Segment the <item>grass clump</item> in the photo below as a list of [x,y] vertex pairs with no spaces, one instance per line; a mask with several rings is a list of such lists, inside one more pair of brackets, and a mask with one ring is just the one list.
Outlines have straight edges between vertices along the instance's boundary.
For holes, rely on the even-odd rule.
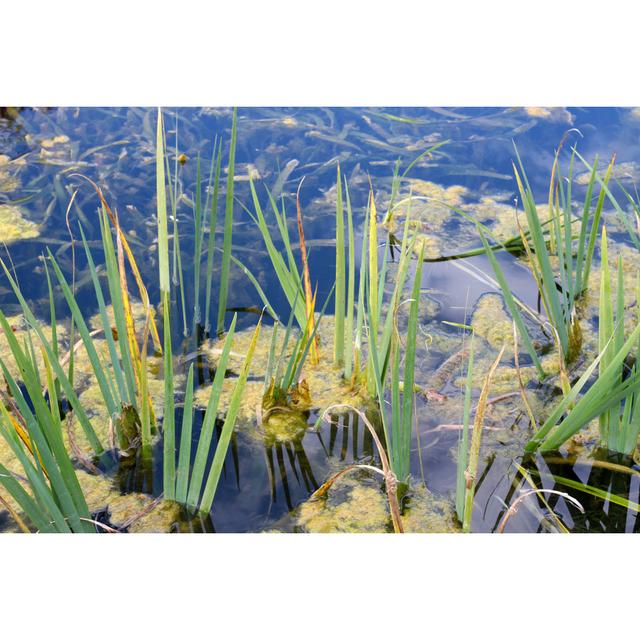
[[[576,307],[576,303],[586,290],[605,196],[605,188],[611,174],[614,159],[610,162],[595,208],[592,213],[592,198],[597,176],[597,159],[590,175],[580,218],[576,218],[573,213],[572,185],[574,162],[577,152],[573,149],[566,178],[561,175],[559,163],[561,144],[554,158],[548,199],[549,221],[541,221],[532,190],[516,148],[518,167],[514,164],[514,171],[526,219],[526,233],[521,226],[521,240],[527,256],[552,333],[555,338],[563,360],[567,364],[574,360],[580,351],[582,343],[582,334]],[[478,229],[482,242],[508,306],[516,323],[524,344],[538,371],[540,378],[544,378],[545,374],[524,322],[520,305],[511,292],[503,272],[486,237],[485,230],[478,224]],[[573,227],[578,223],[578,235],[574,236]]]
[[[640,323],[625,340],[623,319],[624,311],[624,281],[621,262],[619,258],[616,278],[615,303],[612,297],[606,231],[603,227],[601,246],[602,264],[599,312],[599,354],[550,415],[526,446],[526,451],[554,451],[594,419],[598,417],[601,445],[613,451],[624,454],[631,454],[636,448],[640,431],[640,413],[638,406],[640,399],[640,367],[636,359],[630,366],[627,359],[632,350],[640,346]],[[578,395],[595,371],[597,366],[599,371],[596,380],[578,400]],[[636,294],[640,301],[640,288]]]

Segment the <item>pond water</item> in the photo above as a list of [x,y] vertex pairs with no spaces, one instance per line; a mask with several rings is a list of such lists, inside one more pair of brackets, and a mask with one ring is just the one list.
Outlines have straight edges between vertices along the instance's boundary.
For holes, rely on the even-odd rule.
[[[257,227],[243,205],[253,211],[247,175],[284,198],[295,238],[295,193],[304,176],[300,197],[310,255],[310,271],[320,304],[329,296],[334,281],[336,166],[348,180],[357,238],[356,265],[361,253],[361,233],[371,180],[380,212],[386,212],[396,160],[403,169],[434,143],[448,142],[410,168],[411,192],[468,208],[490,223],[502,224],[514,210],[517,192],[512,166],[515,142],[538,202],[546,203],[555,149],[565,133],[589,162],[598,154],[603,167],[615,152],[619,179],[631,186],[640,175],[640,111],[612,108],[262,108],[238,109],[233,253],[255,274],[278,315],[287,319],[288,309]],[[0,113],[0,181],[0,206],[18,206],[22,218],[2,233],[23,293],[39,317],[48,320],[48,289],[41,257],[48,246],[70,279],[74,263],[78,299],[87,318],[99,312],[82,250],[73,258],[67,220],[74,231],[79,220],[92,247],[99,241],[98,198],[80,173],[99,184],[128,237],[152,301],[159,301],[155,185],[155,108],[39,108]],[[355,413],[323,424],[312,411],[307,431],[287,441],[270,441],[260,436],[254,421],[242,420],[233,437],[210,518],[173,527],[185,529],[222,532],[323,530],[324,520],[309,513],[304,503],[334,472],[351,463],[380,463],[371,438]],[[482,255],[463,260],[424,263],[422,286],[421,328],[416,383],[447,397],[442,401],[416,396],[418,432],[412,443],[410,508],[428,494],[440,519],[434,530],[450,530],[456,471],[455,451],[462,414],[464,363],[461,359],[444,377],[442,365],[463,348],[461,330],[445,322],[468,323],[483,303],[492,309],[488,324],[502,321],[505,313],[495,288],[478,274],[494,276],[488,259]],[[553,456],[537,456],[524,463],[538,485],[567,492],[583,504],[584,515],[556,494],[548,502],[570,531],[640,531],[637,512],[560,483],[557,476],[596,487],[638,503],[640,474],[633,460],[614,460],[631,470],[626,474],[592,463],[603,456],[587,442]],[[523,463],[522,448],[531,433],[514,386],[513,369],[505,369],[500,388],[493,389],[481,453],[473,531],[495,532],[506,508],[523,490],[514,462]],[[181,194],[178,217],[185,282],[193,282],[194,233],[192,208],[198,154],[207,172],[216,135],[222,138],[225,155],[230,134],[232,111],[225,108],[164,108],[169,159],[173,164],[175,143],[184,161],[177,166]],[[481,245],[473,227],[454,214],[424,212],[424,231],[432,240],[432,257],[452,255]],[[196,385],[203,389],[210,385],[215,366],[200,349],[211,345],[202,327],[185,337],[177,299],[172,318],[176,374],[184,375],[190,362],[198,362]],[[119,473],[108,453],[98,464],[122,492],[138,491],[156,496],[162,492],[162,444],[158,442],[151,474]],[[238,330],[254,327],[262,303],[251,281],[232,267],[229,306],[239,310]],[[538,306],[537,291],[529,271],[512,255],[499,255],[511,288],[527,305]],[[549,530],[549,513],[534,497],[511,518],[507,531],[537,532]],[[363,472],[335,490],[337,500],[351,500],[356,512],[359,488],[380,494],[380,481]],[[20,313],[18,304],[4,279],[0,283],[0,307],[7,317]],[[539,407],[554,400],[554,388],[534,388]],[[193,326],[193,286],[185,287],[188,328]],[[612,241],[621,247],[627,242],[621,229],[612,224]],[[60,299],[58,321],[69,322],[68,308]],[[222,243],[223,205],[218,216],[217,245]],[[576,193],[581,194],[583,168],[576,166]],[[204,411],[195,414],[193,436],[196,440]],[[381,233],[380,257],[388,249],[387,236]],[[212,300],[217,300],[218,279],[214,276]],[[480,363],[492,354],[487,342]],[[71,195],[79,190],[69,210]]]

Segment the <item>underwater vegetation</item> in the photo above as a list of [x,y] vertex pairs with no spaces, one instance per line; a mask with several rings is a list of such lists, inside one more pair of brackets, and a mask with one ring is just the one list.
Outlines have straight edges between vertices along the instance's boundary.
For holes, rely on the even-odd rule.
[[[548,193],[541,204],[525,158],[513,147],[514,204],[508,204],[510,193],[439,184],[412,176],[454,155],[456,140],[441,134],[413,139],[399,125],[414,131],[433,122],[366,110],[360,117],[362,129],[267,111],[255,122],[236,109],[206,114],[230,122],[230,128],[203,143],[185,117],[167,109],[140,113],[143,132],[142,157],[154,175],[151,213],[140,228],[132,228],[130,208],[117,206],[108,181],[125,180],[128,141],[117,137],[81,154],[67,135],[26,134],[38,163],[56,167],[51,203],[40,217],[31,215],[30,198],[41,200],[28,177],[29,162],[0,155],[0,236],[7,250],[0,259],[3,302],[0,306],[0,528],[28,532],[215,531],[234,509],[242,512],[252,530],[315,532],[471,532],[490,525],[491,531],[625,529],[628,513],[636,524],[640,423],[640,316],[640,199],[632,195],[612,158],[604,168],[586,161],[565,134],[552,155]],[[329,161],[287,159],[272,176],[262,156],[251,159],[243,128],[248,136],[259,130],[299,130],[338,151]],[[484,294],[460,307],[460,322],[443,313],[447,291],[436,289],[434,264],[484,286]],[[47,295],[41,305],[14,249],[33,241],[42,243],[41,254],[24,259],[38,270]],[[363,148],[396,155],[395,161],[346,171],[351,153],[364,158]],[[542,109],[525,111],[526,117],[560,126],[571,123],[569,111]],[[48,243],[45,234],[52,217],[63,213],[68,240]],[[111,175],[95,176],[90,160],[102,154],[121,167]],[[320,172],[331,185],[318,198],[311,179]],[[478,179],[512,180],[495,171],[476,169]],[[264,153],[284,153],[275,134]],[[514,271],[527,285],[522,292],[512,285]],[[453,165],[453,176],[473,170]],[[444,109],[444,128],[455,121]],[[511,112],[502,115],[513,131]]]

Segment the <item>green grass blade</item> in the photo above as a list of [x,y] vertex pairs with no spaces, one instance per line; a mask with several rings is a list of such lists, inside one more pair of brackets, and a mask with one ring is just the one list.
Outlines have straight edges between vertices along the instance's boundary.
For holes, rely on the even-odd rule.
[[188,374],[184,404],[181,436],[180,441],[178,465],[176,472],[176,501],[183,504],[186,502],[187,496],[191,455],[191,445],[193,414],[193,395],[194,391],[193,380],[193,364],[191,364]]
[[[212,290],[213,270],[213,264],[215,240],[218,212],[219,185],[221,172],[222,150],[222,145],[220,140],[217,150],[216,164],[212,198],[211,203],[208,242],[206,274],[206,290],[205,313],[205,330],[208,334],[211,328],[210,313],[210,307]],[[215,145],[214,146],[214,156],[216,156]]]
[[424,243],[421,248],[415,273],[409,313],[405,352],[404,379],[401,437],[401,459],[399,480],[406,479],[409,474],[409,467],[413,420],[414,382],[415,378],[416,344],[418,323],[424,249]]
[[217,328],[218,335],[224,334],[224,319],[226,311],[228,294],[230,264],[232,245],[233,221],[234,187],[235,158],[236,148],[237,126],[237,109],[234,107],[232,126],[227,181],[225,214],[223,247],[223,252],[221,265],[220,288],[218,305]]
[[464,474],[468,464],[469,446],[469,429],[473,383],[474,349],[474,335],[472,332],[469,349],[468,361],[463,410],[463,427],[460,436],[458,447],[456,479],[456,495],[455,502],[458,519],[461,523],[464,521],[464,511],[466,483]]
[[[39,323],[35,317],[12,276],[4,261],[0,258],[0,263],[21,306],[26,320],[35,331],[46,353],[50,360],[64,392],[74,411],[77,418],[89,442],[97,455],[101,454],[104,450],[71,384],[55,355]],[[11,337],[7,333],[7,340]],[[0,311],[0,317],[4,317]]]
[[213,437],[213,432],[218,412],[218,407],[229,355],[231,349],[237,318],[235,313],[225,340],[212,385],[210,395],[202,425],[190,480],[187,498],[187,504],[194,508],[198,507],[205,471],[206,464]]
[[334,364],[338,367],[342,367],[344,363],[345,335],[345,244],[343,199],[342,194],[342,183],[339,164],[338,166],[336,186],[337,190],[336,211],[336,245],[335,268],[336,277],[335,300],[335,311],[334,350]]
[[231,437],[240,407],[243,394],[261,326],[260,321],[255,330],[237,382],[232,393],[220,438],[218,442],[199,508],[200,512],[209,513],[211,509]]
[[344,376],[347,380],[351,379],[353,371],[354,351],[354,315],[355,293],[355,241],[352,211],[349,192],[346,176],[344,176],[344,189],[346,201],[348,240],[348,276],[347,299],[347,307],[345,329],[346,338],[345,347]]

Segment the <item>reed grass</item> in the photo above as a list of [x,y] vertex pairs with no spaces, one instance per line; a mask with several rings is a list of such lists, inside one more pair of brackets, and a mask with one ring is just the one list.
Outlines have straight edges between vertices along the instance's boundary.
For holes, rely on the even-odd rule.
[[[564,363],[571,363],[580,351],[582,343],[582,335],[575,304],[587,287],[604,200],[604,190],[611,174],[615,157],[609,164],[603,186],[592,215],[592,198],[597,176],[597,158],[590,175],[580,218],[577,242],[572,233],[572,227],[575,222],[572,211],[572,186],[574,162],[577,152],[574,147],[571,155],[568,173],[565,179],[560,173],[559,158],[562,143],[555,155],[550,184],[548,204],[551,228],[548,232],[544,229],[545,223],[540,220],[534,196],[520,157],[515,147],[518,168],[514,163],[514,171],[527,222],[527,231],[520,227],[522,244],[528,257],[528,264],[537,285],[541,300]],[[511,293],[503,272],[494,254],[494,248],[489,246],[484,230],[478,224],[478,230],[485,250],[496,276],[508,307],[516,323],[526,349],[533,361],[541,379],[546,377],[525,325],[519,306]]]
[[[385,341],[386,329],[379,343],[374,337],[370,336],[369,349],[371,364],[374,373],[376,394],[382,420],[387,448],[389,452],[390,466],[399,482],[407,484],[410,470],[410,450],[413,427],[413,412],[417,330],[423,260],[419,259],[417,263],[411,295],[409,312],[407,337],[404,349],[404,364],[402,378],[400,371],[401,359],[400,346],[400,338],[394,321],[400,304],[399,295],[402,289],[396,289],[389,308],[390,317],[392,321],[388,342]],[[386,408],[386,398],[387,376],[389,379],[391,402],[391,415],[389,420]],[[390,368],[389,377],[383,367],[383,360],[388,358]],[[371,325],[374,312],[373,306],[369,305],[369,324]],[[423,258],[424,246],[420,250],[419,258]],[[404,279],[399,272],[399,281]]]
[[229,153],[225,208],[223,247],[221,266],[220,287],[218,302],[217,327],[217,334],[221,336],[224,332],[224,319],[227,306],[229,278],[232,246],[233,224],[234,187],[235,161],[237,133],[237,109],[234,107],[233,114],[231,137]]
[[[599,419],[600,440],[602,445],[615,452],[629,454],[635,450],[640,432],[640,367],[637,361],[629,368],[624,362],[632,349],[636,349],[640,343],[640,323],[636,326],[627,339],[624,339],[624,281],[621,263],[619,259],[616,280],[615,305],[612,297],[606,231],[603,227],[601,246],[602,266],[599,309],[599,354],[554,410],[526,446],[526,451],[552,451],[557,449],[595,418]],[[598,378],[578,400],[578,395],[597,368]]]
[[[182,316],[183,332],[184,337],[188,336],[186,305],[184,281],[180,244],[180,238],[178,224],[177,208],[178,198],[178,167],[179,161],[178,132],[178,120],[176,116],[175,127],[175,160],[173,178],[173,189],[169,189],[171,207],[172,211],[173,231],[172,254],[173,258],[172,267],[172,281],[175,287],[179,289]],[[172,177],[168,154],[165,155],[165,165],[167,178],[170,185],[172,181]]]
[[[239,408],[253,354],[261,326],[261,320],[257,326],[237,383],[234,387],[213,461],[207,474],[207,462],[212,442],[227,365],[237,319],[234,315],[214,378],[210,397],[204,416],[192,469],[191,467],[191,438],[193,418],[193,367],[190,368],[187,381],[177,468],[176,457],[174,399],[175,394],[172,356],[170,323],[167,226],[164,140],[162,134],[162,115],[159,110],[158,118],[156,159],[158,222],[160,286],[163,311],[164,343],[164,380],[165,384],[163,430],[163,483],[165,498],[179,502],[201,512],[210,512]],[[233,181],[236,133],[236,112],[234,109],[227,188],[227,206],[225,214],[225,233],[222,260],[222,284],[228,283],[232,236],[233,212]],[[203,227],[200,187],[200,168],[198,163],[197,172],[196,203],[194,215],[198,252],[194,259],[194,272],[199,283],[199,271],[195,267],[201,261],[202,234],[197,230]],[[218,313],[218,332],[224,331],[224,316],[228,286],[221,288]],[[220,176],[220,150],[216,156],[215,145],[209,180],[211,184],[215,164],[215,190]],[[217,192],[214,191],[209,238],[215,233],[214,211],[217,206]],[[207,281],[210,282],[212,267],[207,263]],[[196,294],[195,315],[197,320],[198,297]]]
[[[458,469],[458,480],[461,474],[460,467],[465,468],[461,475],[464,479],[464,495],[457,484],[456,503],[456,509],[459,517],[461,508],[462,516],[461,520],[463,532],[467,533],[471,532],[473,506],[475,495],[482,432],[484,424],[484,419],[492,378],[503,356],[506,347],[504,345],[489,369],[486,375],[475,410],[473,432],[468,450],[468,456],[460,457],[460,453],[467,454],[466,447],[462,446],[459,448]],[[473,361],[470,357],[470,366],[468,370],[465,394],[464,423],[463,431],[467,432],[467,442],[470,416],[470,392]]]
[[0,310],[0,324],[8,342],[12,354],[19,368],[26,393],[26,397],[2,360],[0,364],[9,393],[2,392],[0,404],[0,431],[23,468],[30,493],[26,491],[14,474],[0,464],[0,482],[14,499],[38,531],[45,532],[91,532],[96,530],[90,523],[90,514],[72,464],[65,447],[62,435],[62,424],[54,382],[51,349],[42,348],[46,382],[43,390],[34,354],[26,345],[21,347],[4,315]]
[[[237,319],[235,314],[227,333],[204,415],[192,466],[193,380],[193,365],[189,369],[184,405],[177,471],[175,476],[174,499],[196,511],[207,513],[211,510],[224,461],[234,427],[261,325],[261,320],[257,325],[238,379],[233,389],[215,453],[207,474],[207,468],[217,417],[219,413],[222,390]],[[165,479],[165,494],[168,488]]]
[[[409,233],[411,219],[409,211],[406,218],[402,243],[399,252],[397,272],[391,295],[387,302],[387,311],[383,322],[382,311],[388,264],[388,251],[385,251],[381,267],[378,266],[378,246],[375,204],[372,189],[370,195],[370,206],[368,220],[369,245],[368,250],[368,266],[366,288],[363,294],[366,299],[367,311],[366,315],[368,334],[368,356],[365,374],[366,387],[371,397],[379,396],[379,382],[384,387],[392,352],[392,339],[396,311],[406,282],[409,266],[415,253],[417,233]],[[376,254],[375,258],[370,257],[373,250]],[[374,354],[378,361],[374,363]],[[421,247],[420,255],[424,255]]]
[[[48,360],[56,377],[60,381],[60,385],[80,424],[89,443],[96,455],[103,454],[104,448],[92,426],[85,410],[80,402],[71,382],[59,360],[55,359],[55,352],[42,327],[32,312],[17,283],[11,274],[4,260],[0,259],[0,263],[21,307],[26,320],[37,336],[43,354]],[[12,349],[13,356],[17,363],[22,359],[21,352]],[[39,381],[39,372],[37,366],[33,370],[34,378]],[[11,341],[7,334],[7,339]]]
[[[305,330],[308,320],[303,281],[297,266],[288,229],[286,211],[283,203],[281,212],[267,188],[270,205],[277,224],[279,239],[283,246],[286,260],[277,248],[270,230],[251,176],[249,176],[249,180],[255,214],[248,212],[260,231],[278,282],[294,314],[296,322],[301,331]],[[269,304],[266,296],[261,288],[256,288],[264,303]],[[249,269],[237,260],[246,273],[251,273]],[[256,278],[252,276],[251,280],[255,287],[257,282]]]
[[456,487],[455,504],[458,520],[464,523],[466,485],[465,472],[469,457],[469,427],[470,423],[473,382],[474,350],[474,334],[472,333],[470,341],[463,409],[463,427],[461,431],[458,444],[457,455]]
[[163,426],[163,482],[165,498],[169,500],[174,500],[176,483],[175,438],[174,393],[173,367],[170,320],[170,289],[166,191],[164,137],[162,111],[158,109],[156,145],[156,195],[157,205],[159,281],[163,319],[164,345],[163,358],[164,388]]
[[343,203],[342,184],[339,164],[337,168],[336,191],[336,242],[335,265],[336,280],[335,297],[335,310],[334,319],[335,323],[334,336],[334,364],[338,367],[344,367],[345,361],[345,300],[346,296],[345,287],[346,283],[345,246],[344,209]]
[[[354,326],[355,282],[355,238],[353,220],[353,216],[347,179],[345,175],[344,180],[344,191],[346,199],[348,252],[347,307],[346,311],[345,330],[346,336],[345,345],[344,368],[344,376],[346,380],[350,380],[352,376],[353,370],[355,345]],[[336,327],[336,335],[339,331]],[[336,282],[339,280],[336,275]]]
[[213,157],[215,157],[215,175],[213,185],[213,191],[209,216],[209,226],[207,256],[206,274],[205,320],[205,332],[209,334],[211,327],[210,314],[211,298],[213,282],[213,264],[215,244],[215,237],[217,222],[218,210],[219,188],[221,170],[222,154],[222,142],[221,139],[217,146],[217,152],[215,142],[214,147]]
[[313,325],[308,323],[304,331],[296,339],[291,354],[287,356],[287,352],[293,332],[294,311],[291,311],[285,330],[285,335],[278,356],[274,355],[277,342],[278,322],[274,324],[265,372],[263,396],[258,423],[262,423],[268,415],[263,410],[271,411],[276,407],[284,407],[289,411],[292,407],[292,399],[302,380],[302,373],[334,289],[334,285]]

